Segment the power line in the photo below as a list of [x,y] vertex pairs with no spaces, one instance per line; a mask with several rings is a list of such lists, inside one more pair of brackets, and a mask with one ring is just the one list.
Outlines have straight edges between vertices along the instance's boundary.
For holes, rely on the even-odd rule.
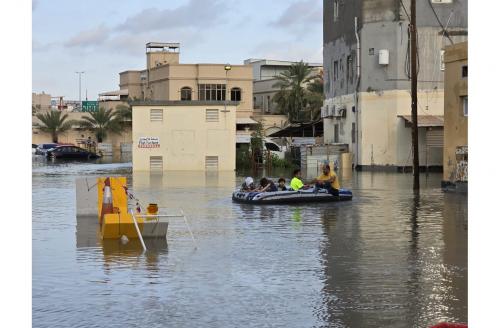
[[448,33],[446,29],[441,22],[431,2],[431,0],[428,0],[428,3],[432,11],[433,12],[436,19],[443,31],[443,35],[445,35],[453,46],[454,43]]
[[400,2],[406,15],[408,19],[409,22],[411,20],[404,4],[402,0],[400,0]]

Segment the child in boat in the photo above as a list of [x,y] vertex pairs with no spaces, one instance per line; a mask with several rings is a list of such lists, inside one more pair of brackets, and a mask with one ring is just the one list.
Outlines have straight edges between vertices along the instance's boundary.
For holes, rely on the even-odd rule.
[[256,191],[257,188],[255,187],[254,182],[252,177],[246,177],[242,185],[240,190],[246,192]]
[[307,189],[309,189],[309,185],[304,185],[301,179],[301,171],[300,169],[296,169],[293,173],[293,177],[290,183],[291,188],[295,191]]
[[273,181],[264,177],[260,180],[260,186],[259,190],[260,192],[264,192],[268,191],[269,192],[273,192],[278,191],[278,190]]
[[288,191],[288,189],[285,184],[285,179],[282,177],[280,177],[278,181],[278,188],[277,186],[278,191]]

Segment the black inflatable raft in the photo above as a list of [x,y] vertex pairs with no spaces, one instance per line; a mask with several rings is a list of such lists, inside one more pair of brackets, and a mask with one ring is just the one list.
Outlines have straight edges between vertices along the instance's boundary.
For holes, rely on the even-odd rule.
[[235,191],[232,195],[232,200],[237,203],[256,204],[293,204],[297,203],[330,202],[347,201],[352,200],[352,192],[345,189],[339,189],[339,196],[333,196],[323,189],[316,190],[310,189],[309,190],[289,191],[267,192],[249,192]]

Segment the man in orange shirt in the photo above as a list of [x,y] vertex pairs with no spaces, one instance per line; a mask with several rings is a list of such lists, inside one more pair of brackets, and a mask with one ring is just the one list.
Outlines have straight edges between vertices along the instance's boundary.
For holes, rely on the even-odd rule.
[[314,184],[315,182],[316,188],[323,188],[327,190],[331,194],[335,196],[339,195],[340,184],[339,184],[337,175],[331,170],[329,165],[324,165],[323,168],[323,173],[315,179],[313,180]]

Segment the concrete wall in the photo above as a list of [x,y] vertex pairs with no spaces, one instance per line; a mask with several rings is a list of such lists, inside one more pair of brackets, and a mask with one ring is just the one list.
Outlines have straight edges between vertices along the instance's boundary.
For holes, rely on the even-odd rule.
[[[218,170],[234,170],[236,161],[235,152],[236,105],[225,106],[229,112],[225,113],[221,112],[223,105],[194,105],[145,105],[133,106],[133,171],[150,171],[150,156],[163,156],[163,170],[205,170],[205,156],[218,156]],[[139,137],[160,137],[160,148],[138,148]],[[206,122],[206,109],[219,109],[219,122]],[[163,122],[150,121],[150,109],[163,109]]]
[[50,110],[51,108],[51,96],[52,95],[43,93],[39,94],[35,93],[32,93],[32,106],[35,106],[36,110]]
[[468,146],[468,117],[464,115],[463,108],[463,97],[468,95],[468,83],[467,78],[462,77],[462,67],[468,65],[468,43],[464,42],[446,48],[445,55],[445,61],[446,65],[445,74],[444,107],[444,116],[445,120],[444,135],[443,164],[443,180],[447,181],[451,181],[455,172],[457,163],[455,153],[458,146]]
[[[90,136],[92,141],[96,141],[95,135],[91,132],[87,130],[83,130],[76,127],[75,124],[75,128],[59,135],[58,139],[59,143],[69,143],[77,145],[77,139],[86,139]],[[131,143],[132,139],[132,132],[131,127],[124,127],[120,134],[109,133],[107,137],[103,141],[103,143],[108,143],[112,144],[113,152],[120,152],[120,147],[121,143]],[[45,133],[34,127],[32,129],[32,143],[36,144],[47,143],[52,143],[51,134]],[[84,116],[89,114],[78,112],[68,112],[68,120],[79,120]],[[40,122],[37,117],[32,116],[32,122],[35,123]]]

